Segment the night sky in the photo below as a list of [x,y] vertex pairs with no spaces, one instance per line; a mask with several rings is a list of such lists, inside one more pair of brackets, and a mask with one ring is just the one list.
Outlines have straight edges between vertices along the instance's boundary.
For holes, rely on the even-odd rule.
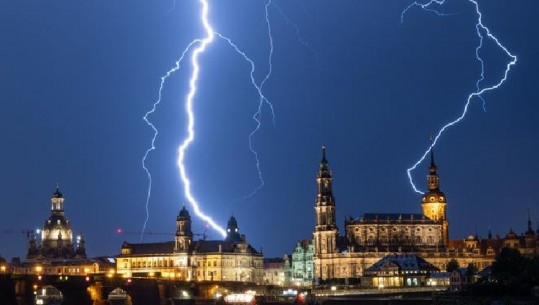
[[[200,58],[201,69],[195,101],[196,139],[187,152],[186,164],[194,192],[203,210],[223,226],[232,214],[249,242],[269,258],[291,252],[298,240],[312,238],[316,189],[315,179],[323,144],[333,172],[339,230],[343,232],[344,217],[358,217],[364,212],[421,213],[420,196],[411,189],[406,172],[430,145],[429,135],[459,116],[482,71],[475,54],[477,40],[475,7],[467,0],[447,0],[446,6],[436,7],[445,17],[413,7],[401,20],[401,13],[412,1],[349,0],[337,1],[276,0],[268,7],[274,46],[272,73],[263,90],[275,109],[275,125],[268,106],[262,108],[262,126],[253,139],[266,185],[253,196],[240,200],[259,185],[254,156],[249,150],[248,135],[257,126],[252,117],[258,106],[258,94],[249,82],[250,65],[222,40],[215,40]],[[4,257],[25,256],[27,243],[24,231],[41,227],[50,214],[50,199],[58,181],[65,198],[65,210],[75,233],[84,233],[88,256],[119,254],[122,241],[138,242],[146,215],[145,206],[148,181],[140,163],[154,133],[142,118],[157,99],[160,81],[192,39],[205,36],[199,21],[200,4],[195,0],[102,0],[16,1],[0,0],[0,102],[2,106],[0,168],[1,211],[0,216],[0,254]],[[519,59],[500,88],[484,94],[486,112],[480,99],[474,99],[463,122],[447,130],[434,149],[442,189],[447,195],[451,239],[476,234],[485,238],[491,226],[493,234],[505,235],[512,227],[518,234],[525,231],[529,211],[535,228],[539,219],[539,108],[537,94],[539,79],[539,28],[536,24],[539,2],[532,0],[479,1],[485,26]],[[155,150],[149,155],[147,165],[154,177],[147,232],[171,235],[150,234],[143,237],[145,242],[171,240],[178,212],[186,201],[176,165],[177,147],[186,135],[184,104],[191,68],[188,62],[166,82],[161,103],[149,118],[159,130]],[[255,77],[258,83],[268,72],[269,43],[264,11],[265,1],[240,0],[216,1],[210,1],[210,19],[214,29],[232,39],[256,64]],[[489,39],[480,52],[485,62],[484,88],[500,81],[510,58]],[[412,173],[417,185],[425,191],[428,162],[424,162]],[[193,217],[193,232],[203,234],[205,223]],[[216,230],[206,231],[209,239],[222,238]]]

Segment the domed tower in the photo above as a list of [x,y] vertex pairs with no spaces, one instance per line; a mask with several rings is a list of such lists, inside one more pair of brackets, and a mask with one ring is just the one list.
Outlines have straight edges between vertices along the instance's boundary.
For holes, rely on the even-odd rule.
[[231,216],[227,223],[226,236],[225,240],[227,241],[236,242],[240,242],[241,240],[241,236],[239,232],[238,224],[234,216]]
[[188,252],[189,249],[192,243],[193,234],[191,230],[191,221],[190,214],[184,206],[177,216],[177,228],[175,238],[175,252]]
[[42,242],[41,255],[52,258],[69,258],[74,256],[73,241],[73,234],[69,220],[65,218],[63,205],[64,203],[64,198],[57,185],[56,191],[53,194],[51,200],[51,216],[45,222],[41,237]]
[[316,180],[317,184],[317,194],[315,202],[316,224],[314,234],[315,253],[318,254],[332,253],[336,252],[336,242],[338,233],[338,229],[336,225],[335,216],[336,211],[335,200],[332,190],[332,174],[329,168],[327,159],[326,158],[326,148],[322,146],[322,155]]
[[439,190],[439,178],[437,172],[437,168],[434,162],[434,153],[432,147],[430,153],[431,161],[429,168],[429,173],[427,176],[427,181],[428,191],[422,196],[422,205],[423,215],[428,218],[433,220],[442,222],[443,233],[442,233],[444,245],[448,245],[448,223],[446,215],[446,198],[444,193]]

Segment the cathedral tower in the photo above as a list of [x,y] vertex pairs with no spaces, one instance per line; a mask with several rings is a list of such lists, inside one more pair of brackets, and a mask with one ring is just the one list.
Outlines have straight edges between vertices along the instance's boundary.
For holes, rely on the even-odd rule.
[[177,216],[177,228],[175,236],[175,249],[174,247],[175,252],[188,252],[190,247],[192,243],[193,234],[191,230],[191,219],[189,213],[184,206]]
[[322,146],[322,160],[321,160],[316,180],[317,184],[317,196],[315,202],[316,224],[314,232],[315,254],[335,253],[337,249],[336,244],[338,232],[335,219],[336,208],[335,201],[332,190],[332,174],[329,168],[327,159],[326,158],[326,148]]
[[444,193],[439,190],[439,178],[437,172],[437,168],[434,162],[434,153],[432,147],[430,153],[431,161],[429,168],[429,173],[427,176],[427,181],[428,191],[423,195],[422,204],[423,215],[428,218],[433,220],[442,222],[443,233],[442,233],[444,245],[448,246],[448,223],[446,215],[446,199]]

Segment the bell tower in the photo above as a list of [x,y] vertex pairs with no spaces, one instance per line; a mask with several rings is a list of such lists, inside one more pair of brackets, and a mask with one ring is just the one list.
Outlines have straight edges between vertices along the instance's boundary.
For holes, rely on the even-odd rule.
[[174,252],[188,252],[192,243],[193,234],[191,230],[191,221],[190,214],[184,206],[177,217],[177,228],[175,236],[175,243]]
[[327,159],[326,158],[326,148],[322,146],[322,157],[316,179],[317,185],[317,194],[315,202],[316,225],[315,226],[314,234],[315,255],[321,254],[334,253],[337,251],[336,240],[337,242],[338,229],[336,225],[335,216],[336,211],[335,200],[332,189],[332,174],[329,168]]
[[423,215],[428,218],[433,220],[442,222],[443,233],[442,231],[443,245],[448,246],[448,223],[446,215],[446,198],[444,193],[439,190],[439,178],[437,172],[437,167],[434,162],[434,154],[433,149],[431,146],[430,155],[431,160],[429,168],[429,173],[427,176],[427,181],[428,191],[422,196],[422,205]]

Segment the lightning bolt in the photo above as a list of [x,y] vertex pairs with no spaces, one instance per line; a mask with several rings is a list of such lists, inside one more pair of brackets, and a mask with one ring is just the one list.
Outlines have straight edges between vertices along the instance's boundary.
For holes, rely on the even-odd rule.
[[247,199],[255,195],[265,184],[257,151],[254,149],[253,142],[253,138],[260,129],[262,125],[261,118],[262,120],[262,109],[265,104],[269,107],[271,112],[273,125],[275,125],[275,115],[273,105],[262,93],[262,88],[271,75],[273,67],[272,64],[272,59],[274,50],[273,39],[271,31],[271,24],[269,18],[269,13],[268,9],[272,2],[271,0],[268,0],[265,6],[265,20],[267,27],[270,49],[268,57],[268,71],[258,86],[256,83],[254,77],[255,66],[253,61],[246,57],[244,52],[240,51],[229,39],[226,39],[229,44],[235,48],[237,52],[243,56],[251,65],[251,84],[257,89],[259,97],[257,110],[255,112],[252,116],[252,118],[255,122],[255,128],[250,133],[248,137],[249,148],[255,159],[255,163],[257,171],[259,183],[251,192],[233,201],[239,201]]
[[192,73],[189,82],[189,90],[186,97],[185,108],[187,116],[187,136],[178,148],[178,154],[177,165],[179,170],[181,181],[184,186],[184,193],[188,202],[193,208],[196,215],[217,231],[224,237],[226,236],[225,230],[221,227],[210,217],[203,213],[198,202],[192,193],[191,188],[191,184],[186,171],[185,162],[186,151],[195,139],[195,119],[193,111],[193,105],[197,90],[197,85],[200,67],[198,58],[217,37],[223,40],[227,43],[241,56],[250,64],[251,68],[250,75],[251,83],[258,93],[258,106],[256,111],[252,117],[255,121],[256,125],[249,135],[249,148],[256,160],[256,166],[260,183],[255,190],[245,197],[246,198],[253,195],[265,185],[260,167],[260,161],[257,153],[253,146],[252,141],[253,136],[257,133],[261,126],[261,118],[263,106],[267,105],[271,111],[273,122],[275,125],[275,116],[273,106],[263,93],[262,88],[271,75],[272,69],[273,41],[269,19],[268,8],[272,0],[268,0],[265,6],[265,15],[270,43],[269,62],[269,67],[268,72],[258,85],[255,79],[254,74],[256,67],[254,61],[249,58],[231,39],[215,31],[208,20],[208,14],[209,6],[207,0],[198,0],[201,5],[201,12],[200,19],[206,35],[203,39],[195,39],[185,48],[180,57],[176,62],[174,67],[168,71],[161,79],[158,97],[151,110],[147,112],[143,118],[147,124],[151,127],[154,133],[151,143],[142,160],[142,165],[148,177],[148,190],[146,200],[146,219],[144,223],[141,236],[141,240],[145,230],[149,216],[149,211],[148,207],[151,195],[152,179],[151,174],[146,165],[146,161],[148,156],[151,151],[155,150],[155,140],[158,135],[158,131],[154,124],[149,121],[148,117],[155,112],[158,105],[162,99],[162,92],[166,79],[175,72],[180,69],[181,63],[188,52],[194,47],[191,53],[190,61],[192,69]]
[[[296,35],[297,40],[314,55],[316,63],[319,69],[320,69],[319,55],[317,50],[312,47],[307,41],[303,39],[299,26],[288,17],[277,3],[273,3],[273,5],[284,19],[285,19],[286,23],[291,26],[294,30]],[[299,1],[300,5],[302,5],[301,1],[300,3]],[[303,7],[302,8],[305,10]]]
[[[439,130],[428,149],[424,153],[418,161],[411,167],[407,169],[407,174],[414,191],[420,194],[424,194],[424,192],[418,190],[413,181],[411,173],[426,157],[430,152],[446,129],[453,126],[462,120],[466,115],[468,108],[474,97],[479,98],[483,103],[483,109],[485,106],[485,101],[482,96],[486,92],[494,90],[500,87],[506,80],[511,67],[515,65],[517,61],[517,56],[514,55],[503,45],[500,42],[482,22],[482,14],[479,9],[479,6],[476,0],[467,0],[474,5],[477,16],[477,21],[475,25],[477,34],[479,38],[479,42],[476,48],[475,53],[477,59],[480,63],[481,69],[481,73],[479,78],[476,82],[476,91],[469,94],[462,112],[460,116],[446,124]],[[484,62],[480,55],[480,50],[483,46],[483,40],[486,38],[491,39],[496,45],[506,53],[506,55],[512,59],[507,64],[504,72],[504,76],[494,85],[486,87],[481,87],[481,84],[484,79]],[[445,0],[432,0],[424,5],[417,2],[411,4],[401,13],[401,21],[404,21],[404,16],[409,9],[416,6],[426,11],[433,12],[440,16],[445,16],[448,14],[443,14],[430,7],[435,4],[442,6],[445,2]]]
[[431,0],[430,2],[423,4],[417,2],[417,1],[412,3],[407,7],[405,8],[401,14],[401,23],[404,23],[404,17],[408,11],[414,7],[418,7],[426,11],[431,12],[439,16],[443,17],[448,16],[455,15],[455,13],[442,13],[435,9],[429,7],[435,4],[441,6],[444,4],[446,0]]
[[158,94],[158,99],[154,103],[151,109],[144,115],[143,120],[152,128],[153,134],[150,147],[146,151],[143,157],[142,162],[142,166],[147,176],[148,180],[148,184],[146,200],[145,205],[146,216],[141,233],[140,241],[141,243],[149,218],[149,204],[151,196],[152,186],[152,176],[149,170],[146,165],[146,161],[150,152],[156,149],[155,144],[156,139],[158,135],[158,130],[153,123],[149,120],[149,116],[155,112],[162,99],[162,91],[164,87],[165,82],[167,78],[180,69],[180,65],[184,58],[186,54],[191,48],[195,43],[201,43],[201,40],[195,39],[188,45],[181,55],[179,59],[175,62],[175,66],[171,69],[163,76],[161,78]]

